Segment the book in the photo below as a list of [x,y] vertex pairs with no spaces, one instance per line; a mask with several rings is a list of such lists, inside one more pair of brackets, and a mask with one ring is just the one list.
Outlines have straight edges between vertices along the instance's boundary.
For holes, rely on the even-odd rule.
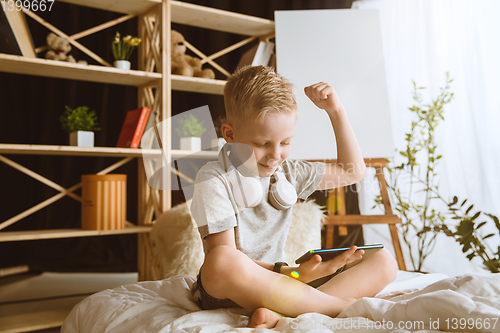
[[16,55],[20,55],[33,58],[37,57],[32,36],[24,13],[14,7],[10,7],[8,3],[0,2],[0,53],[6,53]]
[[269,42],[261,41],[250,49],[243,54],[236,68],[238,69],[247,65],[256,66],[261,65],[268,66],[270,62],[271,58],[274,53],[274,42]]
[[[154,135],[154,131],[150,131],[149,134],[148,130],[154,126],[155,126],[156,122],[156,112],[151,111],[149,117],[142,137],[140,143],[139,148],[144,149],[151,149],[153,146]],[[146,132],[148,134],[146,137]]]
[[251,65],[254,66],[262,65],[267,66],[269,63],[272,54],[274,49],[274,43],[270,42],[266,42],[260,41],[258,47]]
[[146,107],[141,107],[134,110],[128,111],[123,124],[117,143],[117,147],[130,148],[138,148],[140,141],[145,129],[151,110]]

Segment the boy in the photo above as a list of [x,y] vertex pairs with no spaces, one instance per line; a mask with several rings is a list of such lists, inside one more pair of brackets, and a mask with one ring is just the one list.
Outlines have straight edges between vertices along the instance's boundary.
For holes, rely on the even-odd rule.
[[[235,203],[232,186],[227,180],[226,171],[218,162],[210,162],[201,168],[197,175],[191,211],[193,218],[198,224],[206,253],[204,262],[192,291],[203,309],[240,306],[253,312],[249,327],[273,328],[282,315],[295,316],[308,312],[317,312],[334,317],[360,297],[373,297],[395,279],[397,270],[394,258],[384,248],[365,260],[361,259],[363,251],[356,251],[355,245],[334,259],[323,262],[319,254],[297,267],[288,267],[284,262],[284,246],[291,217],[291,209],[277,209],[269,203],[268,192],[273,174],[279,169],[295,189],[299,198],[306,199],[313,191],[345,186],[360,181],[365,176],[365,165],[344,108],[332,87],[322,81],[304,89],[305,93],[316,106],[326,111],[330,118],[336,137],[338,153],[337,164],[314,163],[288,160],[297,114],[297,108],[292,84],[267,66],[245,67],[229,78],[224,90],[227,123],[222,125],[222,133],[228,144],[246,144],[252,148],[265,198],[256,206],[243,209]],[[328,281],[316,288],[306,284],[323,277],[329,277]]]

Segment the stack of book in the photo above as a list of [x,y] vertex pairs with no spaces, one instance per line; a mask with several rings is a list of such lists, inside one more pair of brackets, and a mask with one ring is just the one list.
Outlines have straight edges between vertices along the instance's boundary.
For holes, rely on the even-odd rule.
[[155,124],[156,113],[152,112],[148,107],[141,107],[134,110],[128,111],[119,136],[117,144],[117,147],[128,148],[137,148],[148,149],[152,147],[153,143],[153,136],[147,140],[141,140],[144,133]]

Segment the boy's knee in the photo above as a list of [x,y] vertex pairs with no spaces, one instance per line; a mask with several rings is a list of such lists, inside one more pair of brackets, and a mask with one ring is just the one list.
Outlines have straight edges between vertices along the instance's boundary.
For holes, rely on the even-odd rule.
[[387,283],[391,283],[396,279],[398,270],[397,263],[395,259],[390,252],[386,249],[382,249],[373,255],[376,257],[381,270],[384,274],[387,279]]
[[204,263],[201,269],[201,275],[203,287],[207,292],[217,294],[217,290],[221,287],[226,286],[231,283],[232,279],[237,278],[238,272],[241,272],[241,252],[232,247],[223,245],[214,248],[206,255]]

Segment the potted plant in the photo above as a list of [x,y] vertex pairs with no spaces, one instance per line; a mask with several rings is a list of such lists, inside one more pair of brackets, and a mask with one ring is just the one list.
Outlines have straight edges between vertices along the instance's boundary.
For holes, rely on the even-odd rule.
[[200,123],[194,115],[190,114],[190,115],[183,117],[179,117],[177,121],[177,125],[176,130],[180,137],[180,149],[182,150],[201,151],[201,137],[206,130],[203,126],[203,121]]
[[219,151],[224,145],[226,142],[224,138],[223,137],[221,129],[223,123],[226,123],[227,121],[225,117],[219,117],[214,123],[214,127],[217,137],[218,138],[212,139],[211,146],[213,151]]
[[66,105],[66,109],[59,119],[64,130],[69,133],[70,146],[89,147],[94,147],[94,131],[99,131],[100,129],[97,122],[97,117],[94,110],[90,111],[90,108],[86,106],[80,106],[74,109],[72,109]]
[[[491,249],[485,241],[489,237],[500,236],[500,220],[492,214],[485,214],[495,225],[498,230],[498,234],[490,233],[484,237],[479,229],[488,223],[487,221],[477,222],[482,212],[475,212],[472,205],[466,209],[467,198],[459,205],[459,200],[455,195],[451,201],[444,198],[439,191],[436,168],[442,155],[438,153],[435,138],[435,131],[440,121],[444,120],[443,107],[451,101],[453,94],[449,92],[451,80],[446,72],[446,86],[442,88],[439,96],[429,104],[423,104],[423,100],[419,90],[425,89],[414,84],[413,96],[415,103],[409,110],[415,113],[416,119],[412,124],[410,133],[406,134],[406,147],[396,153],[404,159],[399,163],[389,160],[387,186],[391,195],[397,215],[403,220],[399,229],[405,242],[408,247],[410,260],[414,270],[420,272],[423,264],[426,259],[433,251],[439,232],[453,238],[462,246],[462,251],[470,261],[475,257],[481,258],[485,268],[494,273],[500,272],[500,246],[496,251]],[[383,206],[382,198],[380,194],[375,200],[377,205]],[[452,226],[448,224],[452,221],[458,221]]]
[[112,43],[112,50],[115,61],[114,62],[114,66],[118,68],[123,69],[130,70],[130,63],[129,59],[134,49],[140,44],[142,40],[137,37],[132,37],[130,34],[122,38],[121,37],[119,32],[117,32],[114,39]]

